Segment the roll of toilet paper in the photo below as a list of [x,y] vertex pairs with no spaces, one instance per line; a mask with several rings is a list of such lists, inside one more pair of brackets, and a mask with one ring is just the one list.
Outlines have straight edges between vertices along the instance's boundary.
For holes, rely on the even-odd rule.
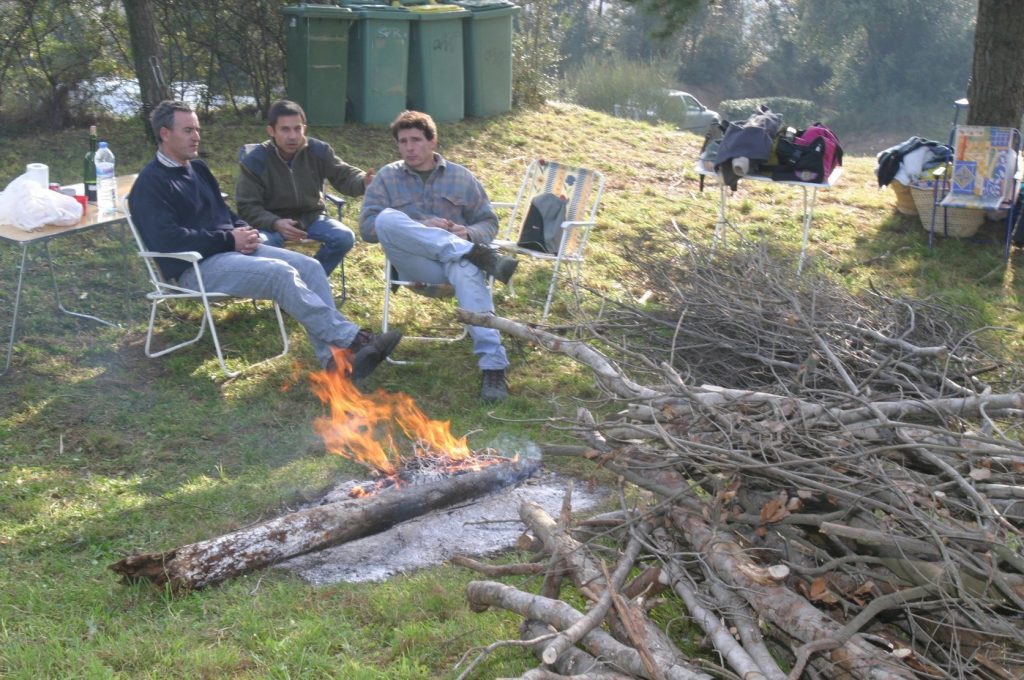
[[44,188],[48,188],[49,182],[49,170],[47,165],[42,163],[30,163],[26,165],[26,174],[28,178],[38,183]]

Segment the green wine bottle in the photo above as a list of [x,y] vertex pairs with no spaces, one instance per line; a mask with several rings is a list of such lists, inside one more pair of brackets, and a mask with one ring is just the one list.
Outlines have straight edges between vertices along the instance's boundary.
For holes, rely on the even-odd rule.
[[97,148],[97,130],[95,124],[89,128],[89,149],[84,158],[84,184],[87,201],[95,203],[97,199],[97,182],[94,158]]

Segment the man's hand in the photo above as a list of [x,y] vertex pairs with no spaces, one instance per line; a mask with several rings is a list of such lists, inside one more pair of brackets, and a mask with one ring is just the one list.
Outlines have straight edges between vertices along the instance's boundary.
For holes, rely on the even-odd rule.
[[422,223],[427,226],[444,230],[466,240],[469,240],[469,233],[467,228],[463,225],[459,225],[448,219],[437,217],[430,217]]
[[235,245],[235,250],[244,254],[250,254],[254,252],[261,243],[259,231],[249,226],[232,228],[232,233]]
[[372,182],[377,172],[373,169],[368,169],[370,170],[365,171],[365,175],[363,180],[364,188],[368,188]]
[[292,219],[282,218],[275,221],[273,224],[274,229],[281,234],[286,241],[295,241],[307,238],[307,233],[299,227],[299,222]]

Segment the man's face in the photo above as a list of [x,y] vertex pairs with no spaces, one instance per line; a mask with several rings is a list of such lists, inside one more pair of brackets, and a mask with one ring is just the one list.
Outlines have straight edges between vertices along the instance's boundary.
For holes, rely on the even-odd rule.
[[434,168],[434,154],[437,144],[437,139],[427,140],[423,131],[417,128],[399,129],[397,139],[399,153],[407,166],[416,171],[427,171]]
[[306,145],[305,126],[301,116],[296,114],[279,117],[274,126],[267,126],[268,135],[272,138],[282,157],[287,161]]
[[160,132],[162,152],[173,160],[182,163],[197,158],[200,138],[200,127],[198,119],[194,112],[175,111],[172,129],[161,128]]

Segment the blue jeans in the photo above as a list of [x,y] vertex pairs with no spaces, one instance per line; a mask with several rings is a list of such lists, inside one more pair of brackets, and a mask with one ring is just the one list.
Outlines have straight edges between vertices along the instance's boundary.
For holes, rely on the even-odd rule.
[[[413,220],[400,211],[388,208],[379,213],[375,221],[375,228],[380,243],[388,258],[403,280],[434,284],[449,283],[454,289],[459,305],[468,311],[494,313],[493,299],[484,273],[462,257],[474,246],[471,242],[440,229],[427,227]],[[480,370],[505,369],[509,364],[498,330],[472,326],[468,326]]]
[[[353,231],[340,222],[321,214],[318,219],[310,224],[307,230],[308,238],[321,242],[321,246],[315,255],[315,259],[321,263],[325,274],[330,275],[354,245],[355,239]],[[265,245],[277,247],[282,247],[285,242],[283,236],[277,231],[262,231]]]
[[[199,264],[206,290],[210,292],[221,292],[240,297],[274,300],[288,314],[294,318],[305,328],[317,358],[325,368],[332,356],[331,346],[342,348],[349,347],[360,328],[336,309],[328,280],[320,264],[314,259],[300,253],[263,244],[251,256],[235,251],[220,253],[204,258]],[[198,288],[194,270],[190,268],[177,279],[185,287]]]

